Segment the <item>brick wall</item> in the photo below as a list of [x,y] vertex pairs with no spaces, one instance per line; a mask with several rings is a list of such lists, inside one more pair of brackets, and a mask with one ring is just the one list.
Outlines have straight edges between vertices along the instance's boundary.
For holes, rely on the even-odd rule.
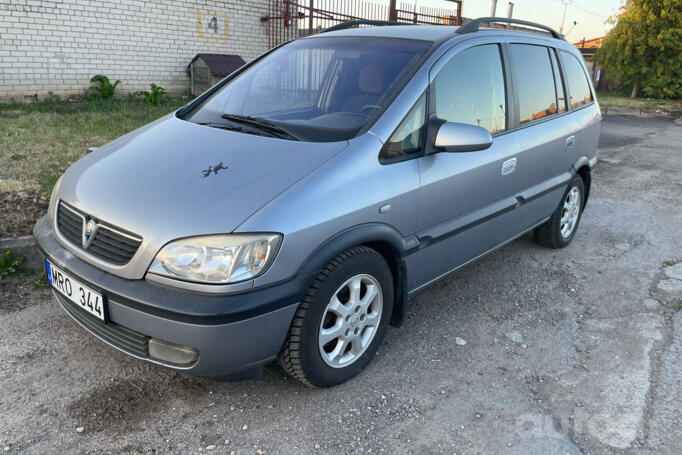
[[60,95],[81,93],[90,86],[90,78],[95,74],[105,74],[112,80],[121,79],[117,92],[124,93],[147,88],[153,82],[176,94],[182,94],[189,86],[189,77],[185,70],[192,57],[199,52],[238,54],[248,61],[267,50],[267,30],[259,18],[267,13],[267,0],[166,0],[151,2],[131,0],[98,1],[80,0],[0,0],[0,100],[28,100],[36,95],[41,98],[51,92]]

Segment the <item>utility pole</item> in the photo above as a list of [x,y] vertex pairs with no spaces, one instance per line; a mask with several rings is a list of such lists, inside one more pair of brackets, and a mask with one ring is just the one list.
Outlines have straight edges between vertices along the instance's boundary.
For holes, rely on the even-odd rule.
[[563,31],[566,14],[567,6],[573,1],[571,0],[562,0],[562,1],[564,4],[564,9],[561,26],[559,30],[559,34],[562,34]]
[[389,5],[389,21],[397,21],[397,4],[396,0],[390,0]]
[[514,3],[510,2],[508,4],[507,18],[512,18],[513,9],[514,5]]
[[491,10],[490,17],[495,17],[497,4],[497,0],[492,0]]

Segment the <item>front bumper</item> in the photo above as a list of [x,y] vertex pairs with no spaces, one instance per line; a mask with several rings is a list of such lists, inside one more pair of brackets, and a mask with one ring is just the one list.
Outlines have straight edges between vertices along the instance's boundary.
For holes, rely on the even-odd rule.
[[[264,364],[274,360],[284,340],[299,302],[314,276],[304,275],[279,284],[238,294],[214,295],[193,293],[141,280],[129,280],[114,276],[95,267],[76,257],[61,245],[54,237],[47,217],[43,217],[34,227],[34,236],[43,253],[52,263],[105,296],[108,314],[108,323],[103,323],[74,306],[55,291],[55,296],[64,310],[82,326],[103,341],[132,356],[199,376],[238,376],[242,374],[256,374]],[[148,341],[151,337],[179,345],[193,348],[199,351],[198,360],[191,365],[179,366],[149,356]]]

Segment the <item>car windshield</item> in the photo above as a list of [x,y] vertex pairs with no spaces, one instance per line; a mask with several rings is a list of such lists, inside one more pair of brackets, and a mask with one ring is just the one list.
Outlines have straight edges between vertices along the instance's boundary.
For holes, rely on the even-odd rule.
[[290,139],[318,142],[346,140],[356,136],[361,129],[381,113],[404,83],[407,76],[431,45],[426,41],[384,38],[351,37],[315,37],[294,41],[276,50],[246,70],[189,112],[184,118],[192,122],[254,134],[263,134]]

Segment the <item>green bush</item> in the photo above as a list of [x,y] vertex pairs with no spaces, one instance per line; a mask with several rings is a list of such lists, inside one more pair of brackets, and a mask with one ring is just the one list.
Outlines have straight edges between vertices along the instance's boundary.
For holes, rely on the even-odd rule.
[[90,82],[94,84],[90,86],[90,90],[94,93],[95,97],[103,100],[108,99],[114,98],[116,86],[122,81],[117,80],[112,84],[107,76],[99,74],[92,77]]
[[159,105],[163,99],[165,99],[167,92],[164,88],[153,83],[150,86],[150,91],[139,91],[135,92],[135,95],[141,95],[145,98],[145,102],[150,105]]
[[23,256],[16,259],[12,259],[11,254],[8,249],[4,254],[0,256],[0,281],[4,277],[12,273],[16,272],[16,268],[23,262]]
[[618,82],[621,88],[630,87],[632,99],[641,93],[648,97],[682,99],[682,8],[680,0],[627,0],[617,17],[609,20],[614,26],[606,36],[593,60],[605,69],[607,79]]
[[62,103],[63,102],[60,96],[55,94],[51,91],[48,91],[48,96],[44,98],[45,99],[41,102],[47,105],[57,105]]

